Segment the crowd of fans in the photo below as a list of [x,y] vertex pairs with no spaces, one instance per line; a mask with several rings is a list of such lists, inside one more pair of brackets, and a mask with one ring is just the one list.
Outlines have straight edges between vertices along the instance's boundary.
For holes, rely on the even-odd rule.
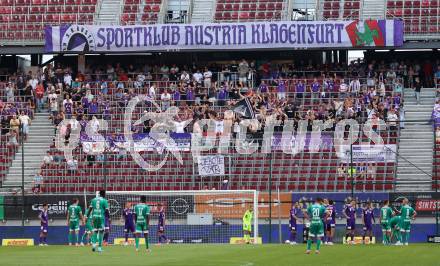
[[[20,137],[25,140],[35,113],[47,109],[55,127],[64,119],[71,118],[77,121],[60,127],[61,133],[68,140],[72,129],[80,126],[82,133],[90,120],[94,130],[100,130],[99,118],[109,121],[108,137],[110,138],[123,131],[122,122],[124,110],[129,100],[138,94],[145,94],[156,100],[162,111],[173,105],[179,107],[180,113],[175,117],[177,133],[192,132],[192,122],[188,126],[182,121],[209,118],[216,120],[216,133],[223,133],[223,119],[232,120],[234,134],[239,132],[240,115],[223,112],[231,109],[244,98],[248,98],[262,127],[258,128],[250,128],[251,136],[261,139],[266,119],[279,120],[280,126],[275,127],[275,131],[281,131],[286,119],[293,119],[297,128],[299,120],[309,120],[309,131],[314,120],[331,120],[335,124],[342,119],[351,118],[356,119],[360,123],[370,120],[383,119],[391,133],[404,125],[403,87],[411,87],[415,89],[416,97],[421,87],[437,85],[437,78],[440,78],[440,62],[424,62],[420,64],[411,62],[382,62],[372,61],[368,62],[354,61],[349,64],[315,64],[311,61],[294,63],[266,62],[261,64],[243,59],[222,64],[205,64],[201,66],[156,65],[110,64],[103,66],[86,66],[84,71],[78,71],[60,63],[24,73],[20,72],[8,75],[4,81],[0,105],[2,134],[7,136],[7,145],[15,149],[19,146]],[[63,161],[64,157],[51,150],[44,159],[44,164]],[[148,133],[153,125],[149,120],[140,125],[131,127],[134,132]],[[103,161],[102,156],[87,156],[89,163]],[[72,161],[67,163],[69,171],[75,171],[79,162]],[[117,157],[126,157],[126,152],[121,148],[117,153]],[[373,172],[374,166],[365,166],[365,173]],[[142,113],[140,110],[133,118],[139,118]],[[439,101],[434,110],[440,112]],[[39,184],[43,178],[38,174]],[[433,74],[433,69],[439,70]]]

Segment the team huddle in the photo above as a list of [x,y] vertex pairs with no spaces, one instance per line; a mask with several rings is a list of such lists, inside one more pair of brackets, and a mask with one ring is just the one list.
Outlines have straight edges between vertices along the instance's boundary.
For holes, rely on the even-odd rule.
[[[336,209],[332,200],[317,198],[313,204],[309,205],[307,209],[304,213],[304,217],[310,221],[307,243],[307,254],[311,254],[311,246],[314,239],[316,242],[316,252],[318,255],[323,237],[326,244],[333,245],[333,238],[335,233],[336,221]],[[417,214],[415,210],[409,205],[408,199],[404,198],[400,210],[393,211],[389,205],[389,201],[385,200],[381,209],[379,219],[383,234],[383,244],[388,245],[394,242],[397,245],[408,245],[411,226],[411,221]],[[356,221],[356,200],[351,200],[344,208],[343,214],[346,219],[346,230],[345,239],[347,243],[354,244]],[[372,243],[373,237],[373,225],[377,222],[374,213],[374,209],[370,201],[362,210],[363,234],[362,240],[365,245],[367,236],[369,239],[369,243]],[[294,203],[290,211],[290,217],[289,222],[290,232],[289,243],[296,244],[296,239],[297,223],[299,210],[299,203]]]
[[[80,246],[79,234],[81,222],[85,227],[84,233],[81,239],[81,245],[89,243],[92,245],[92,251],[102,252],[103,243],[108,242],[110,227],[110,215],[108,202],[105,197],[105,191],[102,190],[97,197],[92,200],[84,215],[78,199],[73,199],[72,204],[68,207],[67,214],[67,225],[69,229],[68,240],[69,245]],[[132,208],[131,203],[127,202],[125,208],[122,213],[122,217],[124,221],[125,245],[128,245],[129,234],[132,233],[135,238],[136,251],[139,250],[141,234],[143,235],[145,242],[147,252],[150,252],[149,237],[149,232],[150,214],[151,208],[146,202],[146,196],[140,196],[140,201]],[[47,245],[48,221],[48,212],[47,204],[44,204],[39,216],[41,222],[40,241],[40,245]],[[170,242],[165,235],[165,212],[162,205],[158,203],[158,244]]]

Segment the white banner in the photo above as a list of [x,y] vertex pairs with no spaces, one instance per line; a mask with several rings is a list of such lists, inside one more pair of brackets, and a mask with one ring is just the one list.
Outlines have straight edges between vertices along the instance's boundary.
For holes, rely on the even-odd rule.
[[[396,156],[397,146],[394,144],[389,144],[385,145],[353,145],[353,163],[368,162],[377,163],[381,162],[386,163],[392,162],[396,162]],[[338,154],[343,156],[339,159],[348,163],[351,161],[350,154],[350,146],[346,146],[343,153]]]
[[300,48],[304,49],[313,48],[370,47],[395,47],[403,45],[403,22],[399,20],[378,20],[348,21],[292,21],[217,23],[137,25],[124,26],[102,25],[76,25],[46,26],[45,31],[45,48],[48,53],[67,52],[77,53],[100,52],[168,51],[188,50],[283,49]]
[[202,176],[221,176],[225,174],[224,157],[225,156],[219,155],[208,155],[206,156],[199,156],[198,159],[198,163],[199,175]]

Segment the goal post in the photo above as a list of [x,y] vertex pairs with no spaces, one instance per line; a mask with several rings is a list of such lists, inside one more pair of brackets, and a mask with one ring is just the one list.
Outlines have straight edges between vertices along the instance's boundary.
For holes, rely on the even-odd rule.
[[[196,191],[107,191],[106,196],[109,203],[111,223],[110,239],[114,239],[114,244],[120,244],[125,235],[122,214],[125,207],[130,205],[133,210],[134,205],[140,202],[140,196],[146,196],[147,202],[151,209],[150,215],[149,236],[151,242],[156,243],[160,242],[158,231],[159,212],[162,208],[165,215],[165,236],[172,243],[243,243],[243,216],[246,210],[253,210],[253,217],[252,238],[258,244],[258,191],[254,190],[198,190]],[[130,232],[129,237],[134,237]]]

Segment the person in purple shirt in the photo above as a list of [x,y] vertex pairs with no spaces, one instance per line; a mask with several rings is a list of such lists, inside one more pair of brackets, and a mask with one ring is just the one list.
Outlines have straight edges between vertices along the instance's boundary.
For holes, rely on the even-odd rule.
[[90,117],[97,114],[98,113],[99,105],[95,97],[89,105],[88,108],[88,113],[90,116]]
[[225,87],[224,85],[219,88],[217,97],[218,101],[218,106],[223,106],[225,105],[228,93],[227,88],[226,90],[226,85]]
[[298,202],[295,202],[292,206],[290,210],[289,221],[290,234],[289,237],[290,244],[293,245],[297,244],[296,240],[297,228],[297,223],[299,211],[299,206]]
[[313,82],[310,87],[312,99],[311,99],[313,104],[316,100],[319,102],[320,92],[321,85],[320,84],[316,78],[314,78]]
[[83,107],[84,107],[86,115],[87,113],[87,112],[89,104],[88,98],[85,96],[83,98],[82,96],[81,102]]
[[362,209],[362,218],[364,226],[363,229],[363,242],[365,245],[365,238],[367,234],[368,234],[370,242],[369,241],[370,245],[372,243],[373,235],[373,224],[375,223],[374,210],[374,209],[371,202],[368,202],[366,207]]
[[195,98],[194,90],[193,90],[192,86],[188,86],[186,93],[187,93],[187,103],[189,106],[193,105]]
[[129,202],[127,202],[123,211],[124,226],[125,240],[124,245],[127,246],[128,244],[128,237],[130,232],[134,235],[135,232],[134,215],[133,209],[131,207],[131,203]]
[[49,221],[48,212],[48,204],[43,204],[43,208],[40,212],[38,218],[39,216],[41,228],[40,226],[39,245],[41,246],[45,245],[47,246],[48,225],[48,219]]
[[325,244],[332,245],[333,245],[333,238],[335,233],[336,217],[336,208],[334,205],[334,201],[332,200],[328,200],[328,204],[326,207],[327,212],[329,213],[325,221],[325,231],[326,239]]
[[162,244],[162,241],[167,244],[170,243],[170,240],[166,237],[165,232],[165,223],[166,219],[165,214],[165,209],[162,203],[159,203],[158,206],[159,211],[158,222],[158,227],[157,231],[158,239],[158,245]]
[[73,101],[71,100],[69,95],[67,95],[65,100],[63,101],[63,105],[65,113],[66,118],[69,119],[71,118],[73,111]]
[[303,94],[305,91],[305,87],[304,83],[300,80],[296,83],[295,88],[296,92],[296,96],[299,98],[303,98]]
[[277,90],[278,98],[279,100],[284,99],[286,99],[286,82],[281,77],[277,82]]
[[[346,228],[346,233],[345,238],[347,242],[348,243],[354,244],[355,225],[356,221],[356,202],[353,198],[348,205],[347,203],[344,211],[344,215],[347,221]],[[351,241],[349,243],[348,238],[350,237]]]
[[110,120],[111,118],[111,109],[109,100],[105,100],[101,105],[102,109],[102,113],[104,121],[105,120]]
[[268,87],[265,82],[266,81],[262,80],[260,85],[259,88],[259,92],[263,94],[268,92]]
[[111,220],[108,212],[106,212],[104,218],[104,229],[105,229],[103,238],[104,244],[104,245],[108,245],[110,230],[111,224]]

